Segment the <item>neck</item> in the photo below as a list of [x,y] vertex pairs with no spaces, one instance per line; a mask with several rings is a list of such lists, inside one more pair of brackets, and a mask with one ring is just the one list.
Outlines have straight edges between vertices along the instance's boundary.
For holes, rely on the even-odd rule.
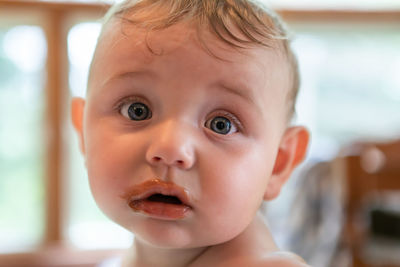
[[226,242],[209,247],[204,247],[185,249],[171,249],[155,247],[141,240],[136,238],[132,247],[123,261],[123,267],[177,267],[200,266],[217,266],[216,262],[226,261],[234,257],[262,257],[270,253],[278,250],[268,229],[260,215],[257,215],[244,231],[233,239]]
[[227,242],[220,244],[216,245],[211,249],[207,253],[207,257],[211,258],[220,259],[228,259],[233,257],[233,255],[237,256],[256,255],[265,255],[278,249],[268,228],[260,214],[257,215],[246,229],[240,234],[233,239]]
[[203,248],[174,249],[164,248],[160,248],[152,246],[136,238],[135,239],[131,249],[129,253],[125,258],[123,262],[123,267],[151,267],[155,266],[160,267],[187,267],[204,253],[207,249],[207,247]]

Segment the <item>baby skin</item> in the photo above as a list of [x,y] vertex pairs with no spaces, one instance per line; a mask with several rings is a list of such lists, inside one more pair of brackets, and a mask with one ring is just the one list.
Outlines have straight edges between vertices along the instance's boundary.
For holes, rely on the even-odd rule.
[[302,259],[293,254],[279,251],[258,210],[263,201],[275,198],[295,167],[303,160],[308,142],[308,132],[303,126],[287,127],[287,96],[290,85],[289,69],[282,53],[276,49],[252,46],[242,52],[230,47],[205,30],[202,34],[209,50],[199,41],[195,26],[188,22],[181,22],[160,31],[147,32],[132,26],[121,31],[121,20],[115,19],[105,25],[93,60],[86,99],[74,98],[72,104],[73,123],[78,133],[92,192],[97,204],[108,217],[135,235],[132,247],[126,253],[121,265],[139,267],[177,267],[190,266],[194,267],[277,266],[286,267],[307,266]]

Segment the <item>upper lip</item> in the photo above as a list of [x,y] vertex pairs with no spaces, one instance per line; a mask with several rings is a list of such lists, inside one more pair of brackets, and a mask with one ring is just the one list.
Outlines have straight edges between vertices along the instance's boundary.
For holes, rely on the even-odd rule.
[[189,196],[187,190],[179,186],[172,182],[168,182],[157,179],[153,179],[144,182],[140,184],[135,185],[126,191],[126,192],[122,197],[130,202],[142,200],[146,199],[152,195],[156,194],[160,194],[164,195],[177,197],[181,201],[183,205],[189,206]]

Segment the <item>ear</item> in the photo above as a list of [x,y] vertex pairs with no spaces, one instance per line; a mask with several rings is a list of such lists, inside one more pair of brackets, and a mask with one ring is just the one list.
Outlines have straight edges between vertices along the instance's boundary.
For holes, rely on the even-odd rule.
[[264,195],[264,200],[271,200],[277,197],[280,192],[282,187],[289,178],[296,166],[297,166],[304,160],[306,153],[309,141],[309,134],[308,130],[304,127],[300,126],[296,126],[287,129],[282,138],[277,155],[275,162],[274,168],[272,174],[268,183],[266,191]]
[[71,106],[71,117],[73,125],[78,135],[80,148],[82,153],[85,154],[85,150],[83,132],[83,118],[84,112],[85,100],[82,98],[75,97],[72,99]]

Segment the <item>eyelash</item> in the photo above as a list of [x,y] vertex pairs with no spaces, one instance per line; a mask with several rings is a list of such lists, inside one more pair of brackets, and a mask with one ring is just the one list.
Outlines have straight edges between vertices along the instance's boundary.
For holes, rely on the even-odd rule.
[[122,100],[118,101],[116,105],[115,105],[113,109],[118,112],[120,113],[121,110],[123,106],[127,104],[131,104],[137,102],[138,102],[142,103],[149,107],[150,111],[151,110],[150,106],[146,100],[141,97],[135,96],[131,96],[129,97],[123,98]]
[[[229,112],[225,111],[217,111],[212,113],[212,116],[208,116],[206,123],[214,118],[219,117],[224,117],[230,120],[237,130],[237,132],[242,132],[243,130],[243,126],[240,120],[236,116]],[[133,103],[138,102],[142,103],[148,106],[149,110],[152,111],[152,109],[148,102],[144,98],[136,96],[131,96],[118,101],[114,108],[115,111],[121,114],[121,110],[124,105]]]

